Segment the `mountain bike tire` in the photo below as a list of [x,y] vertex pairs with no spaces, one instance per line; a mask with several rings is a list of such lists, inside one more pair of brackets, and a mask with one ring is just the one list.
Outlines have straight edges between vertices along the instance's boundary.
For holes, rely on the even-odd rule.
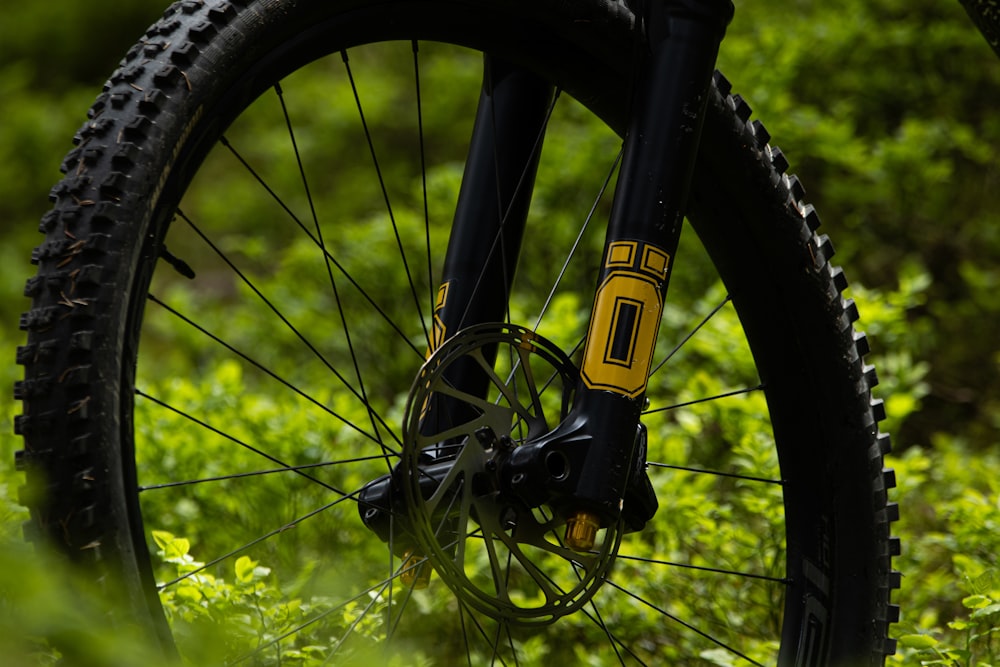
[[[186,0],[173,4],[128,54],[93,106],[62,166],[65,178],[52,189],[53,208],[40,223],[47,240],[32,255],[39,271],[25,286],[33,305],[20,321],[29,338],[16,355],[25,375],[14,390],[24,409],[14,425],[26,444],[16,459],[28,478],[29,532],[129,599],[118,620],[142,624],[169,655],[201,626],[184,615],[184,596],[163,583],[162,559],[193,563],[186,545],[157,530],[206,539],[213,526],[250,523],[283,496],[277,490],[257,507],[241,508],[236,486],[196,499],[193,481],[219,478],[229,455],[200,460],[174,502],[145,499],[176,482],[147,483],[187,448],[167,441],[178,419],[228,441],[245,450],[260,424],[219,426],[211,417],[257,410],[274,422],[306,408],[273,409],[251,388],[218,380],[236,364],[261,370],[243,333],[254,320],[231,316],[231,331],[213,318],[242,299],[265,300],[237,265],[258,268],[262,286],[290,264],[266,262],[275,234],[255,245],[232,235],[209,252],[167,239],[168,229],[188,226],[203,234],[183,200],[204,211],[212,181],[228,183],[229,171],[202,165],[219,142],[273,205],[263,153],[233,149],[228,129],[259,96],[282,90],[289,74],[332,53],[338,64],[364,43],[388,40],[443,42],[488,52],[532,71],[579,101],[618,135],[626,128],[629,75],[639,32],[629,10],[615,1],[416,1]],[[716,77],[709,100],[688,217],[726,289],[723,304],[741,323],[759,377],[740,395],[764,395],[771,425],[764,430],[781,466],[768,488],[778,487],[784,526],[774,564],[781,572],[750,574],[774,590],[759,599],[774,599],[772,636],[744,638],[743,607],[761,605],[744,587],[730,599],[695,600],[721,591],[701,581],[659,602],[648,592],[608,603],[602,596],[570,618],[528,634],[454,606],[437,613],[406,585],[396,591],[362,587],[372,600],[362,609],[320,605],[339,586],[314,575],[295,584],[293,592],[326,615],[287,637],[270,625],[246,647],[235,632],[226,660],[277,663],[306,647],[295,638],[336,616],[341,637],[325,647],[337,657],[361,652],[343,639],[392,637],[405,655],[437,655],[438,659],[532,664],[547,653],[601,655],[593,636],[603,637],[608,664],[645,664],[725,657],[745,664],[878,665],[895,649],[887,631],[899,614],[889,597],[901,580],[890,563],[900,546],[889,530],[899,511],[887,498],[894,474],[882,466],[890,441],[877,427],[885,412],[870,390],[877,382],[865,337],[854,330],[857,315],[827,237],[817,234],[818,218],[767,133],[721,76]],[[254,560],[232,567],[243,554],[284,565],[289,550],[345,568],[363,535],[392,562],[385,548],[357,519],[335,518],[331,506],[350,505],[367,477],[325,477],[326,463],[347,458],[329,440],[301,445],[320,458],[291,462],[272,454],[273,465],[334,499],[259,534],[222,560],[182,580],[204,586],[267,577]],[[292,386],[296,400],[315,404],[336,426],[336,443],[359,432],[378,453],[394,446],[387,433],[409,384],[353,381],[354,370],[329,385],[352,384],[357,399],[374,405],[378,391],[387,397],[361,414],[362,426],[346,424],[333,391],[325,400]],[[662,508],[599,594],[611,595],[644,576],[654,590],[674,584],[658,575],[630,573],[646,552],[685,538],[655,526],[677,512]],[[729,494],[751,485],[750,476],[724,472],[679,494],[721,493],[712,521],[730,512]],[[374,262],[373,226],[347,226],[320,250],[319,268],[341,243],[357,242],[355,254]],[[172,329],[144,323],[154,309],[187,323],[186,305],[208,301],[207,322],[172,340]],[[170,354],[197,337],[232,360],[229,366]],[[293,278],[263,310],[282,321],[306,285]],[[699,545],[687,563],[675,552],[669,561],[687,571],[736,574],[738,566],[708,563]],[[694,440],[727,461],[734,440],[713,437],[710,417]],[[362,365],[352,347],[382,344],[367,328],[333,342]],[[327,528],[320,545],[302,517],[316,515],[343,528]],[[196,414],[178,403],[193,392],[214,406]],[[145,376],[169,361],[179,368],[147,386]],[[231,277],[201,268],[214,251]],[[362,632],[360,620],[377,603],[381,620]],[[425,348],[417,331],[412,356],[412,380]],[[346,331],[357,320],[337,315],[325,326]],[[677,461],[676,475],[697,474],[698,461]],[[557,232],[546,228],[531,246],[546,246]],[[208,178],[208,189],[185,194],[195,178]],[[433,281],[414,289],[401,279],[398,292],[434,290]],[[446,641],[465,635],[453,653],[439,653]],[[689,659],[671,652],[690,636]],[[204,287],[184,292],[182,273]],[[379,351],[374,367],[401,356]],[[209,374],[203,385],[185,377],[199,370]],[[303,344],[308,337],[289,323],[290,336]],[[659,405],[650,382],[650,421]],[[341,300],[335,283],[324,304]],[[729,602],[735,609],[699,618]],[[688,422],[664,422],[664,434]],[[684,282],[675,277],[668,303]],[[251,215],[241,204],[229,217]]]

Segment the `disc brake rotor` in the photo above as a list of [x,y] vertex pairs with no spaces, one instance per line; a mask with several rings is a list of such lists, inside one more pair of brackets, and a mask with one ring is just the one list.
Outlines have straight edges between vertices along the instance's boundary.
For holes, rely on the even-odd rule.
[[[593,549],[581,554],[566,547],[562,535],[563,521],[548,505],[530,508],[508,491],[502,473],[504,461],[514,449],[554,428],[568,413],[579,371],[556,345],[527,329],[507,324],[487,324],[462,331],[441,346],[424,364],[411,390],[406,409],[404,451],[400,465],[409,522],[419,549],[449,588],[465,605],[489,616],[520,624],[546,624],[582,607],[595,593],[606,576],[620,543],[622,528],[616,524],[603,530]],[[459,389],[473,385],[475,391]]]

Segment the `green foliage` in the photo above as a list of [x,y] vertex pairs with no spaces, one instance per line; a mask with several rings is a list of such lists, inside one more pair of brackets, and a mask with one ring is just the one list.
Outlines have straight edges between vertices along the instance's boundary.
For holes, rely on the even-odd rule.
[[[156,652],[139,629],[129,627],[125,624],[110,625],[105,594],[95,585],[68,571],[63,563],[54,557],[36,552],[22,542],[4,538],[0,555],[0,649],[4,656],[4,664],[19,667],[67,664],[82,667],[127,667],[139,664],[155,667],[167,667],[171,664]],[[56,652],[46,641],[57,643],[62,649]],[[58,662],[61,655],[66,662]]]
[[[892,431],[905,450],[897,460],[903,539],[900,650],[892,665],[984,665],[1000,663],[1000,577],[995,560],[1000,550],[1000,459],[988,451],[1000,438],[1000,365],[995,336],[1000,228],[993,196],[1000,178],[1000,123],[995,109],[1000,68],[953,1],[842,0],[838,2],[742,3],[725,45],[722,67],[767,124],[802,176],[852,276],[862,278],[852,290],[873,340]],[[243,545],[239,537],[260,527],[284,526],[333,499],[299,475],[268,475],[172,494],[151,489],[143,494],[144,508],[160,523],[148,526],[161,582],[186,577],[162,594],[167,611],[179,623],[189,664],[205,665],[267,645],[258,664],[287,664],[386,663],[369,642],[391,602],[376,589],[342,606],[334,602],[356,573],[385,570],[385,545],[357,531],[357,507],[346,503],[281,534],[283,549],[264,544],[216,565],[209,558]],[[0,263],[21,269],[0,271],[0,348],[10,351],[22,338],[13,328],[26,303],[20,295],[36,228],[59,159],[103,77],[161,6],[151,1],[50,2],[6,6],[0,36]],[[143,389],[174,406],[203,405],[198,414],[226,427],[226,435],[206,433],[181,416],[138,399],[143,480],[149,485],[213,473],[213,461],[226,460],[224,472],[257,470],[260,461],[244,444],[264,443],[285,464],[323,463],[332,444],[347,450],[371,443],[364,436],[315,406],[292,409],[266,378],[242,364],[213,362],[192,330],[158,322],[146,352],[172,370],[169,379],[150,373]],[[42,639],[54,638],[72,665],[163,665],[137,629],[106,623],[115,592],[81,580],[58,560],[23,545],[19,528],[27,513],[14,503],[21,477],[1,467],[0,654],[8,665],[54,664],[60,654]],[[780,489],[740,493],[740,484],[673,470],[657,477],[661,525],[628,545],[634,555],[780,574],[770,555],[780,528]],[[357,181],[324,157],[368,150],[339,131],[354,112],[351,98],[335,95],[328,80],[305,78],[288,88],[307,165],[325,174],[319,210],[348,212],[357,223],[338,228],[344,241],[366,240],[372,250],[348,268],[362,278],[387,276],[396,237],[385,215],[369,205],[371,180]],[[226,236],[226,249],[253,268],[274,267],[256,283],[302,323],[329,309],[329,293],[315,288],[315,248],[302,239],[273,252],[289,235],[231,176],[232,157],[220,153],[207,163],[210,182],[234,196],[195,198],[190,210],[209,219],[221,211],[245,227]],[[577,107],[568,106],[558,120],[571,131],[547,137],[542,173],[554,175],[535,193],[533,222],[553,243],[532,245],[518,284],[532,293],[564,259],[553,250],[571,242],[605,174],[589,168],[616,146],[615,138],[595,131]],[[760,394],[748,394],[649,419],[656,459],[694,465],[723,462],[731,471],[774,476],[775,463],[758,426],[766,411]],[[271,350],[267,360],[351,422],[365,421],[359,404],[307,361],[293,335],[256,311],[232,312],[227,306],[248,296],[247,288],[228,278],[212,292],[193,293],[174,278],[158,284],[159,295],[188,312],[201,308],[205,325],[247,351]],[[724,634],[768,634],[778,622],[770,588],[699,575],[667,576],[623,560],[612,576],[682,617],[701,616]],[[426,99],[428,150],[436,159],[428,180],[430,219],[442,229],[449,222],[469,129],[468,103],[449,82],[477,80],[479,62],[449,53],[435,59],[432,48],[423,75],[443,93]],[[756,379],[748,356],[731,350],[735,316],[717,318],[654,379],[655,388],[679,402],[751,386]],[[439,584],[411,600],[423,622],[402,635],[403,652],[387,664],[452,664],[464,658],[454,636],[456,610]],[[689,233],[680,254],[688,270],[675,275],[659,356],[672,349],[671,332],[685,331],[722,300]],[[711,645],[688,645],[691,636],[650,620],[633,604],[609,602],[605,612],[627,639],[676,664],[694,654],[712,664],[731,664],[730,655]],[[270,162],[271,148],[283,140],[274,99],[256,124],[233,128],[233,140],[284,194],[298,191],[294,166]],[[389,344],[360,323],[368,363],[384,366],[381,412],[394,426],[424,342],[413,326],[414,355],[388,360],[378,352]],[[570,659],[579,664],[604,664],[587,647],[601,640],[592,624],[572,618],[560,624],[561,643],[546,644],[541,635],[520,637],[524,665]],[[569,273],[541,332],[570,350],[581,335],[593,274]],[[373,124],[390,117],[412,83],[378,76],[360,91]],[[393,171],[387,180],[404,229],[419,221],[420,185]],[[341,473],[315,472],[328,484],[351,490],[385,470],[369,461]],[[593,256],[599,251],[608,197],[583,244]],[[215,270],[210,252],[180,245],[201,273]],[[537,312],[543,294],[513,304],[517,322]],[[8,430],[0,438],[0,455],[8,466],[19,443]],[[376,149],[409,148],[399,136],[382,136]],[[0,364],[0,386],[10,387],[19,370]],[[0,419],[9,425],[18,406],[0,401]],[[392,282],[377,299],[392,299],[407,289]],[[287,631],[318,618],[290,641],[274,641]],[[746,650],[766,662],[771,646],[761,643]],[[305,202],[289,198],[301,219],[308,220]],[[378,70],[378,63],[360,56],[356,67]],[[403,234],[407,248],[421,239]]]
[[[377,610],[387,603],[378,596],[355,599],[346,604],[334,605],[317,596],[309,599],[289,598],[271,575],[271,570],[245,555],[234,560],[227,579],[209,574],[204,563],[196,561],[190,553],[191,542],[163,531],[153,531],[152,536],[159,549],[158,557],[170,567],[170,575],[182,580],[180,584],[167,588],[160,598],[186,659],[193,664],[216,664],[242,656],[251,656],[251,664],[321,665],[334,653],[338,655],[338,664],[356,664],[359,658],[357,647],[342,651],[330,641],[330,635],[316,631],[333,623],[343,629],[350,628],[354,638],[374,639],[381,630],[382,614]],[[367,648],[370,653],[378,647],[371,640]],[[292,634],[290,642],[281,641]]]
[[[905,510],[897,528],[906,546],[897,566],[905,572],[904,586],[895,599],[903,608],[903,621],[896,629],[901,649],[891,665],[979,665],[996,663],[998,580],[995,557],[998,549],[1000,457],[973,453],[955,439],[940,439],[932,449],[911,448],[895,460],[900,486],[896,498]],[[304,551],[303,563],[283,565],[263,554],[244,554],[220,568],[203,570],[164,595],[168,612],[181,618],[193,651],[190,664],[215,664],[216,649],[239,652],[271,640],[292,625],[322,613],[328,615],[291,644],[277,644],[260,659],[260,664],[275,664],[278,655],[289,664],[322,665],[335,643],[336,631],[358,620],[358,605],[334,608],[325,589],[308,583],[321,557]],[[5,504],[0,633],[9,665],[50,664],[56,654],[39,638],[72,636],[82,665],[159,664],[137,636],[117,630],[110,636],[101,620],[107,593],[63,574],[59,565],[30,554],[19,541],[17,526],[26,514],[10,501]],[[758,536],[770,534],[775,515],[766,496],[731,493],[732,504],[705,508],[704,499],[719,495],[705,476],[689,475],[658,487],[662,506],[669,509],[659,530],[633,545],[634,552],[674,559],[722,556],[739,565],[762,554]],[[773,467],[769,452],[747,439],[762,407],[754,394],[721,407],[713,405],[660,426],[661,457],[691,460],[694,440],[709,446],[703,435],[713,433],[733,447],[737,470],[758,471]],[[622,561],[613,575],[614,582],[627,582],[684,615],[700,600],[741,597],[741,616],[720,619],[742,631],[773,625],[775,608],[748,589],[718,588],[718,582],[706,577],[657,579],[647,569]],[[267,396],[247,396],[247,388],[231,366],[223,366],[206,378],[203,389],[182,384],[177,393],[214,391],[215,401],[238,395],[257,405],[245,425],[248,432],[280,415],[260,404]],[[201,563],[194,554],[206,545],[166,532],[152,534],[160,553],[160,581],[190,572]],[[593,628],[570,620],[559,624],[568,643],[566,647],[545,647],[538,636],[528,641],[525,664],[545,664],[547,655],[575,655],[580,664],[601,664],[584,651]],[[630,624],[631,639],[653,642],[662,655],[681,649],[682,637],[664,625]],[[359,551],[358,561],[378,557],[379,546],[368,552],[349,536],[341,549],[324,543],[345,568],[357,567],[342,560]],[[729,325],[722,323],[688,352],[716,357]],[[886,332],[905,324],[905,308],[884,308],[869,324]],[[421,608],[430,614],[424,628],[448,627],[433,611],[434,599],[442,593],[440,584],[421,594]],[[432,634],[422,642],[425,664],[442,664],[443,638]],[[214,522],[188,521],[188,527],[206,527],[206,539],[223,538],[231,520],[223,517]],[[703,646],[700,656],[712,664],[729,664],[724,652]],[[709,375],[693,378],[711,392],[731,385]],[[365,646],[353,646],[339,658],[365,664]],[[256,483],[233,495],[235,503],[256,502],[246,491],[263,487]],[[189,456],[200,449],[204,442],[173,442]],[[164,426],[162,433],[184,432],[181,417]],[[889,294],[883,303],[907,303],[906,294]],[[9,489],[21,483],[9,470],[4,478]],[[9,457],[13,438],[6,438],[4,452]]]
[[164,3],[159,0],[95,0],[91,2],[4,3],[5,20],[0,26],[0,63],[17,63],[30,71],[34,90],[56,91],[70,82],[85,82],[92,88],[101,84],[109,73],[108,65],[116,63],[122,55],[142,34],[145,29],[163,11]]
[[[23,478],[8,465],[0,466],[0,652],[4,664],[13,667],[45,667],[58,664],[76,667],[131,667],[142,664],[151,667],[177,667],[154,649],[141,629],[120,620],[112,623],[110,611],[117,597],[116,591],[93,581],[91,572],[80,573],[68,567],[64,559],[26,543],[22,535],[22,526],[28,518],[28,512],[15,501]],[[5,434],[0,440],[0,455],[9,463],[13,458],[14,438]],[[13,403],[0,401],[0,419],[9,423],[13,416]],[[13,381],[10,367],[0,367],[0,381]],[[62,649],[55,650],[52,643],[57,643]],[[0,343],[7,342],[0,335]]]
[[898,434],[907,419],[919,410],[930,389],[927,378],[930,368],[929,362],[919,360],[908,341],[918,334],[917,327],[927,327],[926,323],[913,323],[913,314],[925,306],[931,278],[914,266],[901,271],[898,290],[887,291],[856,286],[850,291],[853,297],[864,309],[863,325],[879,347],[878,364],[880,382],[878,393],[891,399],[887,401],[887,420],[880,426],[884,432]]
[[[997,420],[1000,378],[995,331],[1000,312],[996,288],[1000,275],[1000,217],[994,195],[1000,185],[1000,122],[991,101],[1000,97],[1000,66],[957,2],[941,0],[898,1],[839,0],[835,2],[741,2],[725,43],[720,65],[762,119],[804,183],[853,280],[882,291],[895,291],[909,274],[929,278],[920,307],[910,310],[908,335],[878,350],[905,350],[917,364],[926,365],[926,390],[919,407],[894,429],[900,443],[930,444],[930,433],[957,433],[974,448],[991,448],[1000,438]],[[864,318],[870,306],[860,301]]]
[[37,222],[48,206],[46,194],[59,176],[58,166],[73,134],[85,118],[84,113],[122,55],[162,11],[164,4],[161,0],[99,0],[84,2],[57,0],[49,3],[25,2],[4,3],[0,31],[0,149],[0,261],[4,267],[18,267],[0,272],[0,315],[6,327],[13,327],[27,303],[21,298],[24,276],[29,272],[29,250],[38,243]]
[[[1000,459],[995,453],[974,455],[965,444],[953,439],[940,439],[932,451],[912,449],[899,458],[896,466],[900,481],[900,504],[907,509],[899,531],[907,546],[898,565],[905,574],[903,594],[904,616],[899,628],[900,651],[893,664],[980,665],[996,664],[1000,656],[1000,603],[1000,573],[997,569],[996,554],[1000,548],[1000,507],[998,503]],[[968,465],[974,456],[976,465]]]

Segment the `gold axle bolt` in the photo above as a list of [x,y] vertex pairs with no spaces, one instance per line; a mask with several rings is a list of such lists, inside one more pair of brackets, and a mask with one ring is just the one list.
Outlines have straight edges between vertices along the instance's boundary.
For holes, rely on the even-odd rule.
[[429,585],[432,569],[427,559],[412,550],[408,550],[404,555],[403,560],[404,560],[400,577],[405,586],[411,587],[415,590],[419,590],[426,589]]
[[566,524],[565,542],[568,547],[579,552],[586,552],[594,548],[597,533],[600,527],[599,516],[587,511],[578,511],[568,517]]

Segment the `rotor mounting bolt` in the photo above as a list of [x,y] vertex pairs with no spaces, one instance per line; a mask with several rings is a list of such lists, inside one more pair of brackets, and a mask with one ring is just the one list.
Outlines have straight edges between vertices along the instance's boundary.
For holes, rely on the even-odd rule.
[[476,438],[485,450],[493,448],[497,441],[496,435],[492,428],[488,426],[484,426],[474,432]]
[[587,511],[578,511],[568,517],[566,524],[565,542],[568,547],[579,552],[586,552],[592,550],[595,544],[597,533],[600,527],[599,516]]

